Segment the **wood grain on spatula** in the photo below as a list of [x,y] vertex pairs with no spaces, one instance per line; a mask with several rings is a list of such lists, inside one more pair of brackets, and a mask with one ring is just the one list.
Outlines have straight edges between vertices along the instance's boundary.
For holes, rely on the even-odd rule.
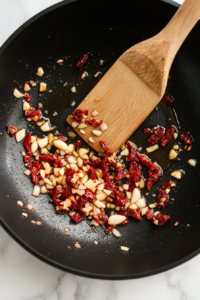
[[[84,130],[86,134],[81,134],[78,128],[74,129],[88,144],[98,152],[103,154],[99,141],[104,141],[114,153],[124,143],[152,111],[159,102],[164,94],[166,88],[170,67],[177,52],[183,42],[197,21],[200,15],[200,0],[186,0],[166,27],[156,36],[132,47],[119,57],[119,58],[77,108],[90,111],[86,120],[93,118],[92,113],[95,109],[99,113],[96,119],[102,120],[107,124],[108,128],[98,137],[92,134],[93,126],[89,125]],[[69,115],[66,120],[70,125],[74,121]],[[88,137],[93,137],[94,143],[89,142]]]

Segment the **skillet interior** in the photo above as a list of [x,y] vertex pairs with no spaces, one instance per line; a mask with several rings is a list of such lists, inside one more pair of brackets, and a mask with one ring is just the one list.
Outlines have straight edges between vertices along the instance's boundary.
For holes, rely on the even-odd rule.
[[[99,228],[96,234],[86,221],[76,225],[69,225],[69,217],[65,215],[56,215],[53,206],[49,204],[49,196],[41,196],[37,199],[30,196],[33,184],[23,174],[24,168],[19,151],[23,149],[22,144],[18,144],[6,134],[6,126],[16,124],[18,128],[27,127],[27,123],[23,118],[21,100],[16,100],[12,95],[12,91],[16,86],[13,80],[22,83],[31,79],[36,80],[35,71],[38,66],[43,66],[45,71],[44,81],[48,82],[48,89],[55,91],[65,82],[72,83],[81,75],[74,67],[77,58],[88,51],[94,55],[94,60],[108,59],[107,68],[130,46],[156,34],[165,26],[175,12],[175,8],[165,3],[154,0],[131,1],[107,0],[96,1],[84,0],[65,5],[61,4],[55,6],[54,10],[42,15],[19,32],[13,35],[13,39],[3,47],[0,59],[0,132],[2,131],[0,149],[0,164],[1,192],[0,211],[2,224],[15,239],[31,252],[48,263],[70,272],[90,277],[116,279],[135,278],[153,274],[175,266],[180,263],[199,253],[200,241],[197,237],[200,229],[199,215],[200,211],[199,202],[199,163],[195,169],[185,163],[190,158],[198,158],[198,150],[200,127],[198,122],[200,106],[199,100],[200,56],[200,43],[198,39],[200,24],[196,25],[179,52],[172,66],[171,75],[170,91],[176,100],[175,105],[183,131],[190,129],[195,140],[195,148],[190,152],[185,152],[181,163],[177,162],[175,166],[184,168],[186,174],[174,192],[170,196],[176,200],[165,208],[165,213],[171,215],[171,221],[161,228],[157,228],[144,219],[140,222],[131,219],[129,226],[123,227],[123,238],[117,239],[112,236],[105,236],[103,230]],[[21,215],[21,208],[15,204],[17,200],[33,204],[34,211],[28,219],[24,219]],[[38,97],[38,90],[33,88],[31,92],[33,107],[39,102],[46,104],[52,95],[45,93],[43,97]],[[67,126],[64,121],[70,110],[65,108],[60,116],[58,129],[65,134]],[[67,56],[63,67],[55,66],[55,60]],[[43,226],[35,226],[29,222],[33,219],[43,221]],[[121,245],[130,247],[130,251],[126,254],[119,250]],[[73,246],[77,240],[83,248],[78,249]],[[164,180],[169,178],[170,169],[164,174]],[[67,236],[63,231],[64,227],[70,227]],[[177,228],[172,225],[177,221],[181,223]],[[157,121],[152,114],[152,126]],[[161,116],[161,121],[165,126],[165,120]],[[188,223],[192,224],[190,228],[185,228]],[[98,245],[94,245],[94,240],[98,241]],[[77,104],[81,99],[77,96]],[[150,124],[148,119],[146,124]]]

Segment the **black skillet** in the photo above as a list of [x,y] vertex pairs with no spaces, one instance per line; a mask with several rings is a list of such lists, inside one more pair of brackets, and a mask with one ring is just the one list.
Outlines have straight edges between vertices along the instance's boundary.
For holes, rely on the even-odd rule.
[[[132,219],[129,224],[122,228],[122,238],[117,239],[113,236],[106,236],[102,228],[97,228],[96,233],[85,220],[78,224],[69,224],[69,218],[66,214],[56,215],[48,195],[35,198],[31,196],[32,182],[23,174],[24,168],[19,151],[23,149],[22,142],[18,144],[5,133],[7,125],[15,125],[19,128],[25,127],[29,130],[35,132],[35,126],[28,127],[23,115],[21,100],[16,100],[12,95],[13,89],[28,80],[40,80],[34,74],[37,67],[42,66],[45,72],[43,80],[48,83],[48,90],[53,90],[52,94],[46,92],[39,98],[37,88],[31,90],[32,104],[35,108],[38,102],[44,103],[44,109],[49,109],[49,117],[55,109],[59,112],[59,116],[51,121],[57,124],[59,132],[66,134],[67,126],[64,119],[72,110],[70,103],[73,99],[68,86],[63,87],[63,83],[73,84],[82,74],[75,68],[75,62],[83,53],[90,52],[87,70],[91,77],[81,86],[77,86],[78,93],[74,96],[77,105],[81,100],[96,83],[92,76],[99,68],[99,59],[104,59],[106,63],[103,72],[129,47],[158,33],[168,22],[177,9],[166,3],[155,0],[125,1],[113,0],[82,0],[67,4],[62,2],[37,15],[16,31],[2,47],[0,59],[0,135],[0,173],[1,191],[0,208],[1,224],[23,247],[42,260],[65,271],[89,277],[105,279],[125,279],[142,277],[161,272],[178,265],[198,254],[200,247],[199,233],[200,229],[200,204],[199,164],[194,168],[187,164],[189,157],[199,159],[199,141],[200,127],[198,122],[200,114],[200,44],[199,40],[200,24],[196,25],[181,48],[172,66],[169,90],[175,99],[175,109],[178,115],[182,133],[190,130],[195,140],[195,144],[191,152],[184,151],[181,160],[176,162],[165,171],[163,181],[169,179],[171,170],[181,167],[187,172],[182,180],[177,183],[177,188],[169,195],[176,200],[169,202],[164,212],[171,215],[171,220],[159,229],[144,218],[141,222]],[[139,143],[143,127],[158,124],[166,127],[166,116],[158,107],[131,138]],[[17,204],[17,200],[33,204],[34,210],[27,219],[21,215],[22,210]],[[39,220],[43,222],[42,226],[33,225],[30,220]],[[54,62],[64,57],[64,63],[61,68]],[[130,251],[126,253],[120,250],[121,245],[130,247]],[[76,240],[81,246],[81,250],[74,247]],[[160,182],[152,190],[153,194],[160,185]],[[65,227],[70,228],[68,233],[63,232]],[[176,227],[172,226],[177,221],[181,224]],[[152,203],[152,198],[147,198],[148,203]]]

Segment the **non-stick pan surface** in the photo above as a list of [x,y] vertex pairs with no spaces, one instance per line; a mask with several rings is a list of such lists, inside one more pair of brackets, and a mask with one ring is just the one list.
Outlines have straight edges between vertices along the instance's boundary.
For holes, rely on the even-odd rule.
[[[31,196],[32,184],[28,178],[23,174],[24,168],[19,151],[23,149],[22,142],[18,144],[6,134],[6,126],[15,124],[19,128],[24,127],[31,131],[35,127],[29,127],[23,116],[21,100],[16,100],[12,94],[13,89],[17,86],[16,82],[21,84],[28,80],[38,80],[34,74],[37,67],[42,66],[45,72],[43,80],[48,83],[48,90],[52,89],[53,93],[67,81],[70,85],[81,75],[74,66],[77,59],[86,52],[92,53],[95,61],[102,59],[107,60],[107,69],[127,49],[131,46],[158,33],[167,23],[176,11],[171,5],[155,0],[125,1],[113,0],[104,0],[96,1],[84,0],[67,4],[63,3],[56,5],[35,17],[18,30],[5,44],[1,49],[0,64],[0,134],[0,181],[1,185],[0,208],[1,224],[22,246],[41,259],[57,267],[69,272],[89,277],[109,279],[122,279],[142,277],[160,272],[178,265],[199,253],[200,243],[199,235],[200,229],[200,186],[199,182],[200,174],[199,162],[194,169],[186,163],[189,158],[195,158],[199,161],[200,111],[200,43],[199,38],[200,24],[197,24],[181,48],[173,64],[171,72],[170,92],[175,98],[175,107],[182,127],[181,131],[191,130],[195,143],[192,151],[183,153],[182,160],[175,163],[173,169],[181,167],[187,172],[169,197],[176,199],[168,204],[164,212],[171,215],[171,220],[159,229],[144,218],[140,223],[134,220],[120,230],[124,233],[121,238],[117,239],[113,236],[106,236],[102,228],[97,228],[97,233],[90,227],[87,221],[69,225],[70,220],[67,214],[56,215],[53,205],[49,203],[49,195],[35,198]],[[58,129],[65,134],[67,126],[65,122],[66,116],[72,111],[72,107],[67,105],[68,98],[59,116]],[[47,103],[52,95],[46,92],[39,98],[37,87],[30,92],[33,99],[31,104],[35,107],[38,102]],[[27,219],[21,215],[22,210],[17,204],[17,200],[22,200],[25,204],[32,203],[34,210]],[[158,124],[165,126],[166,120],[161,114],[160,119],[153,115],[145,124],[150,125]],[[126,254],[119,249],[121,245],[130,247],[130,251]],[[43,226],[34,226],[30,220],[39,220],[43,222]],[[55,62],[60,58],[65,58],[64,64],[61,68]],[[163,182],[169,178],[171,167],[164,174]],[[74,247],[76,240],[81,246],[81,250]],[[70,228],[67,234],[62,230],[66,227]],[[77,93],[76,105],[81,101]],[[176,227],[172,225],[177,221],[181,224]],[[160,183],[153,188],[152,193],[156,190]],[[90,66],[94,61],[90,55]],[[95,239],[99,244],[94,244]]]

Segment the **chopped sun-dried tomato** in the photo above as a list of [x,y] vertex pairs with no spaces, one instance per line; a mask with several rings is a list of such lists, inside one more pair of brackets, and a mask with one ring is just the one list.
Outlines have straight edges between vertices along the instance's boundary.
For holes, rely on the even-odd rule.
[[81,72],[82,69],[84,64],[85,64],[88,59],[88,53],[87,53],[83,55],[84,56],[80,58],[76,63],[76,68],[78,68]]
[[163,98],[163,100],[167,102],[169,104],[173,104],[174,103],[174,99],[168,94],[166,94]]
[[26,92],[25,95],[26,101],[30,103],[32,99],[31,96],[29,96]]
[[137,151],[136,147],[134,147],[131,143],[127,141],[126,144],[127,145],[129,149],[129,153],[127,157],[127,161],[138,161],[137,154],[138,154]]
[[146,211],[146,218],[151,220],[154,215],[154,213],[153,209],[149,209],[151,210]]
[[107,144],[103,141],[100,141],[101,146],[104,153],[111,156],[113,153],[109,148]]
[[168,197],[168,196],[165,191],[165,190],[158,189],[158,199],[156,205],[158,208],[162,208],[164,209],[167,203]]
[[85,192],[85,196],[87,197],[87,201],[92,202],[94,199],[96,195],[96,194],[91,191],[90,189],[86,189]]
[[123,196],[119,197],[117,197],[116,204],[118,206],[123,206],[130,201],[125,197]]
[[99,121],[96,120],[96,119],[92,119],[90,120],[86,120],[86,122],[84,123],[91,125],[92,125],[96,128],[103,123],[103,120]]
[[126,176],[127,172],[125,170],[124,166],[119,166],[121,167],[116,167],[115,172],[116,170],[115,176],[115,180],[119,181],[120,180],[124,178]]
[[134,170],[138,172],[140,174],[141,174],[142,168],[140,163],[135,161],[132,161],[130,165],[130,171]]
[[129,175],[129,179],[134,182],[136,182],[140,181],[141,177],[141,175],[138,171],[134,170],[130,170],[128,173]]
[[64,142],[67,140],[67,137],[64,137],[63,134],[59,133],[58,140],[60,140]]
[[172,127],[171,127],[167,129],[164,136],[162,137],[161,141],[161,145],[162,147],[166,146],[171,139],[175,131],[176,130]]
[[34,108],[29,108],[31,109],[25,111],[25,116],[29,118],[32,118],[37,116],[38,117],[37,120],[40,120],[41,114],[40,116],[40,111],[36,110],[32,109]]
[[146,187],[150,192],[152,185],[158,181],[158,180],[162,175],[162,173],[159,167],[155,165],[151,166],[153,167],[150,167],[148,172],[149,178],[147,178],[145,183]]
[[52,154],[48,155],[40,155],[39,157],[39,161],[42,162],[42,161],[47,162],[51,164],[57,159],[57,156]]
[[166,182],[161,184],[163,190],[164,189],[165,190],[166,189],[170,189],[171,187],[172,181],[170,180]]
[[35,184],[33,185],[37,185],[39,180],[36,172],[35,171],[31,171],[31,176],[32,182]]
[[164,223],[170,219],[170,216],[168,215],[162,215],[160,214],[154,215],[154,213],[152,209],[151,209],[147,211],[146,214],[146,218],[149,219],[156,225],[162,226]]
[[8,126],[8,132],[10,136],[11,137],[15,136],[13,135],[18,132],[17,127],[12,126]]
[[107,158],[103,158],[101,161],[101,165],[100,168],[102,171],[104,175],[108,173],[108,162]]
[[127,211],[127,215],[139,220],[141,220],[141,214],[140,216],[141,210],[139,209],[134,209],[128,208]]
[[90,175],[90,179],[95,180],[96,180],[96,176],[95,169],[91,166],[90,165],[90,170],[89,171]]
[[148,167],[150,167],[154,166],[153,162],[152,162],[148,159],[147,158],[147,157],[140,155],[138,155],[138,157],[141,163]]
[[153,145],[157,143],[158,141],[162,139],[165,134],[164,129],[160,127],[156,129],[155,129],[151,136],[149,137],[148,142],[152,144]]
[[80,109],[76,109],[72,114],[71,112],[71,117],[77,121],[79,123],[81,123],[82,119],[85,118],[83,117],[88,115],[88,110],[84,110],[86,111]]
[[71,219],[75,221],[77,223],[85,218],[85,213],[79,211],[77,212],[72,216],[71,215]]
[[107,235],[113,230],[114,226],[112,225],[107,225],[105,231],[105,232]]
[[101,164],[101,160],[102,159],[98,158],[94,160],[90,160],[91,164],[94,168],[99,168]]
[[75,148],[79,147],[82,143],[83,142],[79,140],[74,143],[74,148]]
[[191,133],[188,133],[184,134],[180,134],[180,140],[186,144],[189,145],[191,145],[194,141],[193,137],[189,134]]
[[26,150],[26,154],[31,156],[32,154],[30,141],[31,139],[31,133],[29,133],[26,137],[23,143],[24,147]]

